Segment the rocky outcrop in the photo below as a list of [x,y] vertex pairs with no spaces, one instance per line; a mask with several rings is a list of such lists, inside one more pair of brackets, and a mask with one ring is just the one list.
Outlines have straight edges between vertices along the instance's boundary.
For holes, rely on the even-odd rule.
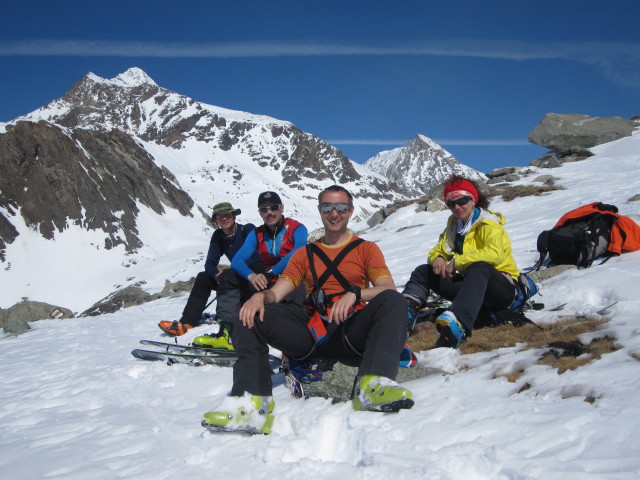
[[[322,376],[321,381],[315,381],[307,383],[303,383],[304,393],[310,397],[320,397],[330,399],[335,403],[349,401],[351,397],[354,384],[358,371],[357,366],[324,359],[320,359],[311,365],[311,368],[322,372]],[[400,384],[430,375],[442,375],[443,371],[421,365],[417,365],[410,368],[400,368],[397,375],[396,380]]]
[[558,156],[564,158],[573,155],[577,158],[591,156],[590,148],[605,143],[631,135],[636,125],[634,121],[624,119],[620,117],[595,117],[578,114],[564,114],[548,113],[529,135],[529,142],[548,148]]
[[136,224],[140,203],[159,214],[164,213],[166,207],[178,210],[182,215],[191,216],[193,201],[178,185],[172,174],[156,165],[150,155],[129,136],[118,130],[105,132],[80,129],[64,129],[40,120],[40,122],[20,122],[8,126],[6,133],[0,134],[0,177],[2,181],[0,192],[0,211],[0,251],[16,239],[17,232],[12,223],[12,216],[21,215],[26,225],[38,231],[43,237],[50,239],[73,224],[88,230],[101,230],[105,233],[104,248],[109,249],[122,244],[129,252],[141,246]]
[[[195,276],[188,281],[166,282],[161,292],[151,294],[145,291],[142,287],[143,283],[134,284],[116,291],[107,296],[79,315],[80,317],[100,315],[106,313],[113,313],[121,309],[145,303],[162,298],[171,297],[191,290],[195,281]],[[225,265],[219,265],[221,271],[229,267]]]
[[409,200],[400,200],[386,206],[373,214],[367,221],[368,227],[373,227],[384,222],[385,219],[397,211],[401,208],[411,205],[415,205],[415,211],[420,212],[424,211],[431,212],[435,212],[444,210],[447,208],[444,202],[438,198],[430,196],[424,196],[420,198]]
[[25,300],[7,309],[0,309],[0,325],[5,333],[13,335],[18,335],[30,329],[29,322],[48,319],[58,319],[73,318],[74,314],[70,310],[63,307],[50,304],[43,302]]

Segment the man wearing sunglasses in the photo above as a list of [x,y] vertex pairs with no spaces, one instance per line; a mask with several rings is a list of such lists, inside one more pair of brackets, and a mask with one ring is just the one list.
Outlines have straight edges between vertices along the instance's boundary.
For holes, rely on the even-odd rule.
[[[292,254],[299,248],[306,245],[308,232],[306,227],[297,221],[284,216],[284,206],[280,197],[276,192],[268,191],[260,194],[258,198],[258,211],[264,223],[248,235],[243,245],[232,259],[231,268],[220,276],[216,312],[221,328],[216,337],[204,338],[198,337],[194,342],[200,344],[208,343],[211,347],[233,349],[232,335],[241,305],[254,293],[269,288],[284,270]],[[293,296],[288,300],[301,302],[300,296]]]
[[205,264],[205,271],[199,273],[196,278],[182,315],[179,321],[161,321],[158,326],[165,332],[176,336],[183,335],[188,330],[199,324],[210,294],[218,288],[218,279],[221,273],[217,266],[223,254],[231,261],[244,242],[249,233],[256,229],[252,223],[243,225],[236,223],[236,217],[241,214],[241,209],[237,209],[227,202],[217,203],[213,208],[212,220],[216,228],[211,238]]
[[409,330],[413,329],[418,311],[426,304],[430,291],[434,291],[443,297],[452,301],[452,306],[437,317],[436,326],[440,334],[438,345],[456,348],[470,335],[478,318],[490,316],[493,312],[505,310],[514,302],[519,291],[518,282],[520,272],[513,257],[509,236],[503,227],[506,219],[499,213],[488,210],[489,202],[473,181],[455,175],[444,186],[444,201],[452,213],[438,243],[428,252],[428,263],[417,267],[412,273],[403,293],[407,300],[409,319]]
[[[393,412],[413,406],[412,393],[395,382],[406,335],[406,307],[404,299],[397,290],[382,253],[376,244],[356,237],[348,230],[348,223],[354,211],[352,195],[341,186],[334,185],[320,193],[318,208],[324,228],[324,235],[319,241],[295,251],[281,276],[271,289],[254,294],[242,307],[234,339],[239,358],[235,364],[231,396],[217,409],[204,415],[203,426],[222,431],[251,431],[255,433],[270,433],[274,420],[271,375],[267,355],[271,345],[293,360],[324,357],[358,362],[359,368],[353,400],[354,410]],[[307,288],[307,301],[305,306],[281,302],[302,284]]]

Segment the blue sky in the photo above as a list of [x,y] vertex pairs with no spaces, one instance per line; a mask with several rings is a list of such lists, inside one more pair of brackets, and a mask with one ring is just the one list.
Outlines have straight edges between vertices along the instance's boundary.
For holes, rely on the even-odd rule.
[[402,145],[419,133],[433,138],[467,165],[485,172],[497,167],[528,164],[547,150],[527,143],[527,136],[547,112],[629,117],[640,114],[640,4],[637,0],[593,1],[422,1],[218,1],[112,0],[108,2],[38,1],[4,3],[0,26],[0,121],[7,121],[31,111],[62,95],[88,71],[109,79],[133,66],[140,67],[160,85],[205,103],[291,121],[299,127],[334,144],[355,161],[361,162],[378,152]]

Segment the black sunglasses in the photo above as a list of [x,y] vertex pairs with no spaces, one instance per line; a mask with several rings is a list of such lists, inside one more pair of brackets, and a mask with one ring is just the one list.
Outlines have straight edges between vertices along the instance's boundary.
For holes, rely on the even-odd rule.
[[465,205],[470,201],[473,199],[470,197],[466,197],[466,196],[460,198],[456,200],[451,200],[446,202],[446,206],[450,209],[453,209],[456,205],[460,206],[464,206]]
[[349,203],[321,203],[319,206],[320,211],[323,213],[330,213],[334,209],[339,213],[346,213],[349,209]]
[[260,214],[265,214],[269,211],[275,212],[276,211],[280,209],[282,205],[280,204],[275,204],[265,207],[259,207],[258,210]]

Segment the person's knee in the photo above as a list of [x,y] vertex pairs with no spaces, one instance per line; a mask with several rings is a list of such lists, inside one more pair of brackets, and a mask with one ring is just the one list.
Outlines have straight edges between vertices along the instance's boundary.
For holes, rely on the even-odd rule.
[[393,290],[388,289],[381,292],[373,298],[376,300],[382,302],[386,305],[391,305],[394,303],[404,306],[405,303],[403,295],[399,291]]
[[468,267],[466,271],[466,275],[467,275],[472,272],[490,272],[490,271],[495,268],[490,264],[488,262],[482,261],[478,261],[473,263]]
[[238,288],[239,284],[239,278],[235,271],[229,268],[222,271],[218,278],[218,291],[225,291]]

